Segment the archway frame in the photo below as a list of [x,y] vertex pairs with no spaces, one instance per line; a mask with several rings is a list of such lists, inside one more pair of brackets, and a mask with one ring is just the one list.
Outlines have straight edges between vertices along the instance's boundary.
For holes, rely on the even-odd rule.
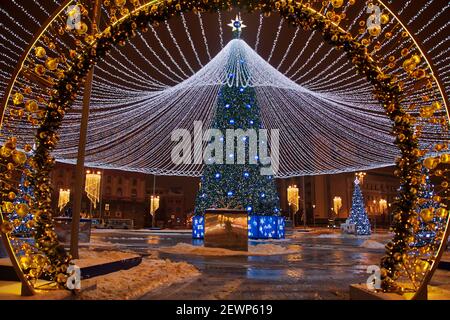
[[[237,6],[249,11],[260,10],[264,12],[277,12],[290,23],[307,29],[320,30],[325,41],[336,48],[344,50],[358,70],[363,74],[373,86],[378,99],[385,109],[393,124],[393,133],[397,135],[396,143],[400,150],[402,156],[396,163],[402,186],[396,211],[398,218],[394,226],[395,235],[382,262],[383,290],[388,291],[401,291],[402,287],[396,284],[398,268],[395,256],[404,253],[407,248],[406,238],[411,235],[407,225],[409,219],[414,215],[414,208],[417,201],[416,193],[420,186],[421,153],[418,148],[418,142],[411,125],[414,121],[402,106],[400,101],[401,87],[394,77],[384,72],[368,52],[366,46],[356,41],[354,37],[318,10],[313,9],[307,1],[296,2],[290,1],[259,1],[255,0],[237,1],[206,0],[200,1],[162,1],[158,0],[148,1],[141,5],[139,1],[133,0],[134,8],[92,38],[83,49],[82,54],[76,54],[68,69],[64,70],[64,74],[56,83],[48,88],[51,92],[51,98],[46,105],[45,116],[39,126],[36,137],[36,149],[33,156],[27,161],[32,167],[29,177],[38,189],[36,197],[41,200],[37,209],[46,213],[37,217],[38,224],[45,225],[44,232],[49,232],[53,241],[57,244],[56,236],[52,234],[51,211],[48,200],[50,189],[48,177],[54,161],[50,153],[55,148],[58,137],[57,132],[60,127],[65,111],[69,109],[86,74],[112,46],[123,44],[139,29],[145,29],[148,23],[157,24],[180,12],[191,11],[225,10]],[[443,245],[449,234],[449,222],[447,218],[446,226],[437,254],[426,267],[423,273],[424,277],[416,291],[416,295],[423,291],[432,275],[443,252]],[[59,274],[64,273],[70,258],[60,249],[52,253],[44,247],[43,251],[49,258],[51,264],[63,267]],[[30,55],[38,40],[48,27],[75,0],[67,0],[44,27],[25,53],[25,57]],[[2,106],[2,119],[9,101],[12,97],[13,86],[23,67],[24,58],[19,65]],[[32,292],[32,287],[14,254],[13,264],[22,275],[21,280],[27,283]],[[439,89],[448,113],[447,99],[438,79],[432,71],[431,74]],[[7,232],[1,232],[10,254],[14,252]],[[421,49],[419,49],[431,72],[433,68]],[[17,165],[14,170],[24,170],[23,163]],[[7,222],[2,211],[0,222]],[[11,172],[0,171],[2,178]],[[432,160],[439,163],[441,157],[436,157]],[[58,283],[64,285],[63,276]],[[38,235],[36,241],[43,240]],[[387,10],[396,18],[392,11]],[[388,9],[382,2],[377,1]]]

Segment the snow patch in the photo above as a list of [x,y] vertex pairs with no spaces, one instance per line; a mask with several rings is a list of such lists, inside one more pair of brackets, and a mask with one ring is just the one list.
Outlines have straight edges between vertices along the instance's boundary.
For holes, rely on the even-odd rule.
[[79,250],[79,255],[80,259],[76,259],[72,260],[74,264],[80,267],[84,267],[101,264],[109,263],[115,261],[128,259],[138,257],[136,254],[118,251],[109,251],[111,250],[100,251],[88,250],[83,248]]
[[384,249],[385,247],[385,245],[379,242],[372,240],[366,240],[359,246],[362,247],[372,249]]
[[213,248],[200,246],[196,246],[189,244],[183,243],[179,243],[172,247],[164,247],[159,250],[162,252],[177,254],[189,254],[193,255],[216,256],[234,256],[238,255],[243,256],[263,256],[278,255],[298,253],[300,249],[300,245],[292,245],[285,247],[278,245],[273,244],[269,244],[249,245],[249,251],[236,251],[228,249],[218,248]]
[[125,300],[138,298],[151,291],[161,287],[188,280],[200,275],[200,272],[192,265],[185,262],[173,262],[169,260],[153,259],[144,258],[141,264],[128,270],[123,270],[106,275],[97,277],[90,279],[82,280],[82,290],[76,299],[85,300]]

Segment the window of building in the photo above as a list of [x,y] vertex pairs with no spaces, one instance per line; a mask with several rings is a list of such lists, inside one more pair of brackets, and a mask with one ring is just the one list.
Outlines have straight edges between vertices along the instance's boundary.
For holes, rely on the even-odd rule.
[[108,175],[106,178],[107,183],[111,183],[112,179],[112,177]]
[[118,180],[118,182],[121,186],[122,182],[122,177],[119,177]]
[[117,191],[117,193],[116,193],[118,197],[122,197],[123,195],[123,193],[122,188],[118,188]]
[[132,183],[133,186],[137,186],[137,179],[135,178],[133,178]]
[[134,187],[131,191],[131,196],[133,197],[137,197],[137,191]]
[[111,194],[111,187],[108,186],[105,191],[106,195],[110,196]]

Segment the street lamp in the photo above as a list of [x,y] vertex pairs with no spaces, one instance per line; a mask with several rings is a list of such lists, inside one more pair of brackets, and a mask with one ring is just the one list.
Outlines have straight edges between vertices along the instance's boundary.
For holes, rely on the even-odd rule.
[[361,186],[363,183],[364,178],[366,175],[366,173],[364,172],[358,172],[354,174],[356,175],[354,176],[357,176],[359,181],[360,181]]
[[101,173],[100,171],[95,172],[93,171],[87,170],[86,172],[86,176],[85,191],[87,194],[87,196],[90,201],[90,215],[92,215],[92,206],[93,204],[95,210],[98,202],[99,202],[100,198]]
[[383,225],[385,222],[385,211],[387,208],[388,207],[387,200],[384,199],[380,199],[379,202],[380,211],[383,216]]
[[155,218],[157,209],[159,208],[160,198],[159,196],[152,195],[150,198],[150,213],[152,216],[152,228],[155,228]]
[[287,198],[289,205],[289,211],[291,210],[291,206],[293,207],[292,210],[292,217],[293,227],[295,227],[295,214],[297,211],[299,207],[299,188],[295,185],[287,187]]
[[315,228],[315,211],[316,205],[314,204],[312,205],[313,211],[313,225]]
[[66,206],[70,199],[70,189],[60,189],[59,191],[58,208],[60,212],[62,211],[65,206]]
[[333,199],[333,209],[337,217],[339,215],[339,211],[342,207],[342,198],[338,196],[335,196]]

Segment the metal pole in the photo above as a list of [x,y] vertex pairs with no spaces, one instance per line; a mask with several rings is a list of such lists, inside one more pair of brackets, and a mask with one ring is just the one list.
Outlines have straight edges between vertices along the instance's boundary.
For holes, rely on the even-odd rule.
[[102,169],[101,174],[100,187],[100,191],[99,208],[99,220],[101,220],[102,216],[102,191],[103,185],[104,173],[104,169]]
[[[75,174],[76,178],[75,180],[74,201],[72,219],[71,231],[70,252],[73,258],[78,260],[79,256],[78,248],[79,242],[79,229],[80,221],[81,203],[83,191],[84,179],[84,167],[85,151],[90,101],[94,71],[93,68],[87,73],[84,90],[82,114],[80,129],[80,135],[78,147],[77,161]],[[101,0],[96,0],[93,9],[93,24],[99,22],[101,10]]]
[[[156,220],[156,210],[155,210],[152,215],[152,228],[155,228]],[[153,182],[153,194],[154,200],[155,202],[155,196],[156,198],[155,192],[156,180],[156,176],[154,173]],[[151,211],[153,211],[153,208],[151,208]],[[151,204],[152,206],[152,201]]]

